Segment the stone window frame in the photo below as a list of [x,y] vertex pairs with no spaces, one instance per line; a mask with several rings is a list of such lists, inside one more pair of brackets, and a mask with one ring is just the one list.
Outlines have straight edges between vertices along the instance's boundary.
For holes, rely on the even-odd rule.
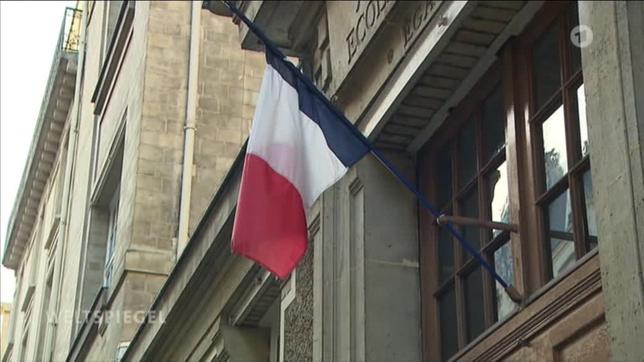
[[[109,290],[108,297],[114,289],[114,277],[120,278],[116,263],[119,256],[117,252],[119,242],[118,238],[121,231],[117,229],[122,185],[124,156],[125,152],[127,118],[128,112],[126,107],[121,117],[121,121],[109,143],[107,154],[102,166],[97,169],[91,188],[90,202],[91,206],[90,225],[87,231],[87,237],[89,244],[88,248],[98,248],[100,254],[103,261],[103,269],[100,275],[95,275],[96,284],[88,287],[92,288],[98,287]],[[98,158],[98,147],[94,147],[94,153],[92,157],[94,161]],[[111,267],[111,273],[107,272]]]
[[[40,307],[41,309],[41,319],[39,322],[41,327],[38,338],[40,342],[36,350],[36,360],[51,360],[53,332],[52,325],[57,322],[55,318],[53,297],[54,273],[54,259],[47,261],[43,282],[44,293],[43,302]],[[47,355],[47,359],[43,357]]]
[[[575,49],[570,44],[571,14],[576,8],[575,1],[545,5],[520,36],[510,40],[499,53],[499,59],[487,72],[419,153],[419,184],[434,202],[442,191],[436,189],[437,177],[440,173],[436,156],[442,148],[449,148],[452,170],[451,181],[453,194],[448,205],[435,205],[447,214],[458,214],[458,200],[475,186],[479,191],[478,203],[481,219],[489,221],[486,207],[490,200],[481,182],[482,176],[504,159],[508,165],[510,218],[507,222],[517,224],[518,233],[501,232],[490,238],[491,229],[480,228],[480,251],[484,259],[494,266],[494,252],[508,244],[512,253],[513,276],[508,282],[516,286],[526,297],[540,293],[568,275],[583,263],[593,250],[588,234],[587,209],[584,200],[583,175],[590,170],[589,155],[581,153],[580,134],[575,97],[575,91],[584,84],[580,65],[573,72],[572,53]],[[490,274],[482,272],[484,327],[478,336],[467,336],[466,298],[462,278],[479,266],[464,256],[464,252],[456,240],[451,237],[454,261],[452,274],[441,284],[439,280],[439,248],[440,228],[429,214],[421,209],[419,229],[420,233],[424,347],[425,358],[432,360],[447,359],[485,337],[493,326],[497,326],[505,320],[498,318],[494,294],[495,286]],[[506,147],[484,164],[477,155],[476,177],[462,187],[458,185],[457,143],[455,139],[467,121],[474,117],[476,125],[476,147],[478,156],[482,153],[480,114],[480,105],[497,84],[501,84],[504,102],[506,138]],[[543,206],[567,189],[572,193],[573,229],[575,247],[575,260],[559,275],[553,275]],[[537,110],[535,97],[531,55],[535,42],[554,23],[560,24],[557,39],[561,78],[560,86]],[[560,107],[564,107],[565,133],[568,171],[546,191],[541,124]],[[441,356],[440,308],[437,297],[447,292],[451,287],[454,292],[456,333],[456,350],[448,356]],[[506,319],[519,311],[516,307],[514,312],[504,315]],[[463,225],[455,225],[462,230]]]
[[112,90],[120,72],[121,66],[130,43],[133,33],[133,24],[135,13],[135,6],[136,2],[132,0],[123,0],[120,7],[114,30],[109,39],[109,43],[106,43],[108,35],[108,18],[107,13],[109,6],[103,10],[102,35],[105,38],[102,46],[108,46],[104,52],[102,49],[99,63],[101,66],[98,79],[90,101],[94,103],[94,115],[101,115],[106,107],[111,96]]

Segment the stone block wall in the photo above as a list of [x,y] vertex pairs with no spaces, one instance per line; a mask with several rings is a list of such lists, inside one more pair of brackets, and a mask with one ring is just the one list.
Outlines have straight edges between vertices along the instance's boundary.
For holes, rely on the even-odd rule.
[[168,274],[174,261],[174,236],[178,221],[178,208],[180,188],[183,141],[183,124],[185,120],[190,36],[190,4],[179,2],[150,3],[145,56],[146,61],[144,73],[142,108],[139,143],[140,151],[137,155],[139,167],[136,173],[137,182],[134,201],[132,240],[127,252],[125,269]]
[[644,126],[644,5],[640,2],[579,2],[580,23],[586,25],[594,36],[588,46],[581,49],[586,98],[589,143],[599,152],[590,152],[595,210],[602,210],[597,213],[598,244],[605,312],[611,351],[611,358],[616,361],[640,360],[644,354],[644,264]]
[[76,149],[70,148],[69,159],[71,176],[64,187],[70,190],[64,194],[63,203],[67,203],[67,219],[62,228],[61,242],[59,247],[64,249],[60,267],[60,294],[52,297],[60,298],[55,336],[52,356],[52,360],[64,360],[77,330],[80,317],[81,301],[91,299],[98,291],[83,290],[82,260],[85,254],[85,223],[88,212],[88,201],[91,184],[92,142],[96,124],[91,99],[91,95],[98,79],[101,65],[102,28],[101,24],[102,14],[105,9],[105,3],[96,2],[91,19],[86,12],[83,17],[87,25],[82,27],[82,37],[83,51],[79,55],[79,70],[75,100],[71,110],[70,144],[76,143]]
[[263,53],[242,51],[239,46],[237,28],[230,18],[215,15],[206,10],[202,10],[198,90],[193,174],[189,228],[189,234],[193,232],[243,144],[249,132],[255,104],[265,65]]
[[[102,330],[94,339],[87,342],[88,358],[93,361],[115,358],[118,346],[129,341],[142,321],[140,315],[148,310],[175,261],[174,238],[177,226],[183,140],[183,127],[187,86],[190,15],[190,3],[176,2],[136,3],[132,40],[129,45],[104,117],[117,124],[125,122],[125,136],[119,207],[119,216],[113,280],[107,295],[107,318]],[[108,142],[119,127],[106,127],[101,131],[100,142]],[[99,158],[104,154],[99,147]]]
[[[176,262],[177,234],[181,193],[182,171],[190,60],[190,46],[192,7],[189,1],[137,3],[133,38],[108,107],[105,113],[116,125],[125,113],[125,140],[120,199],[118,233],[113,289],[108,292],[108,310],[119,317],[109,321],[101,334],[91,341],[88,358],[101,359],[114,357],[119,345],[132,339],[141,321],[135,318],[123,319],[126,315],[135,316],[148,310]],[[263,56],[259,54],[246,54],[238,47],[236,28],[229,18],[221,18],[202,9],[201,23],[197,113],[194,157],[193,183],[190,212],[190,232],[196,226],[247,136],[264,65]],[[101,142],[116,134],[118,127],[105,127],[100,134]],[[99,146],[99,158],[104,156],[110,147]]]

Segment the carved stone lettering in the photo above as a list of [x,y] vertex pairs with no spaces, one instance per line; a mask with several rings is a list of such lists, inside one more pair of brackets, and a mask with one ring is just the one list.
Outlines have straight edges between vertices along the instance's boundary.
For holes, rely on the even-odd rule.
[[407,18],[403,27],[403,37],[405,49],[409,46],[411,41],[414,37],[424,26],[429,20],[433,11],[436,7],[435,1],[427,1],[419,4],[411,15]]
[[[361,60],[366,50],[382,57],[389,64],[395,64],[401,59],[433,17],[442,1],[419,1],[399,2],[392,0],[361,0],[352,2],[346,1],[332,1],[326,2],[328,25],[330,59],[330,64],[332,76],[327,91],[333,94],[339,90],[347,77]],[[378,44],[374,44],[374,37],[378,37]],[[322,61],[320,52],[318,61]]]
[[363,48],[363,44],[367,38],[371,36],[375,31],[377,27],[381,23],[382,19],[386,14],[394,2],[389,0],[370,0],[368,1],[358,1],[354,11],[355,15],[345,38],[347,47],[347,64],[351,64],[355,59],[358,49]]

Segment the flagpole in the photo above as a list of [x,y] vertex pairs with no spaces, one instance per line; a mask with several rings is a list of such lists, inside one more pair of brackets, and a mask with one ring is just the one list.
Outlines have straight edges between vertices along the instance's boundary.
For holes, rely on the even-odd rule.
[[[414,184],[404,177],[400,171],[349,121],[343,113],[339,111],[313,83],[298,69],[290,62],[285,60],[285,56],[273,42],[249,19],[233,4],[229,1],[222,0],[227,7],[253,32],[265,46],[267,51],[271,52],[284,61],[287,66],[311,91],[315,93],[357,138],[369,149],[370,153],[410,191],[414,194],[422,206],[428,210],[437,219],[443,214],[431,204],[420,191],[418,191]],[[505,281],[483,257],[473,248],[469,244],[459,232],[454,227],[451,222],[447,222],[440,225],[448,230],[459,242],[464,249],[475,258],[480,265],[489,272],[492,277],[504,288],[512,300],[516,302],[521,301],[522,297],[514,287]]]

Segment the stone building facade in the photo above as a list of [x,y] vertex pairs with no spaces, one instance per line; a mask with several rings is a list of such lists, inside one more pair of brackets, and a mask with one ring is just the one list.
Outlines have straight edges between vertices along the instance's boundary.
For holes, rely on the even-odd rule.
[[115,360],[124,349],[182,251],[245,140],[263,70],[263,58],[258,53],[240,50],[234,24],[226,17],[214,16],[201,8],[201,3],[179,2],[88,1],[79,3],[79,9],[68,9],[57,50],[30,155],[9,227],[3,263],[16,271],[17,287],[14,303],[21,306],[13,316],[11,334],[4,360],[19,361],[46,360]]
[[[375,158],[368,155],[319,198],[308,214],[310,245],[305,258],[287,280],[278,280],[250,261],[231,253],[229,244],[243,163],[244,142],[264,64],[261,43],[244,25],[235,26],[222,2],[89,2],[84,7],[79,53],[64,53],[54,76],[76,81],[52,81],[42,121],[48,128],[63,110],[61,141],[47,147],[50,134],[40,134],[17,206],[3,263],[17,271],[18,279],[12,337],[5,359],[101,360],[314,361],[562,360],[639,361],[644,355],[644,255],[642,251],[644,229],[644,5],[640,2],[442,1],[397,2],[372,0],[347,2],[234,2],[287,53],[333,102],[428,198],[520,295],[513,298],[464,252],[460,245]],[[63,160],[61,220],[50,241],[47,193],[59,158]],[[120,8],[111,44],[105,53],[96,44],[103,28],[109,33],[111,6]],[[186,165],[192,165],[187,218],[182,205],[187,185],[183,182]],[[111,245],[110,220],[116,218],[116,239]],[[46,156],[53,147],[70,156]],[[115,312],[134,314],[132,319],[114,317]],[[53,279],[46,277],[50,258],[53,264]],[[97,318],[77,319],[82,310]],[[194,135],[194,153],[185,151]]]

